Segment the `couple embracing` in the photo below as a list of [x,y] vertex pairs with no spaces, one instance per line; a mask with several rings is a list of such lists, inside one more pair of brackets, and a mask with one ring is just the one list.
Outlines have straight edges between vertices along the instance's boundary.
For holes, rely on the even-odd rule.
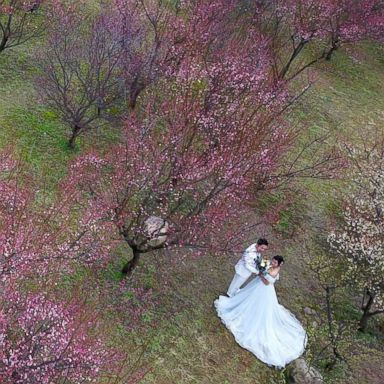
[[[255,243],[248,247],[235,267],[236,272],[227,292],[228,297],[220,296],[214,303],[219,316],[222,321],[233,334],[238,344],[256,355],[260,360],[269,365],[281,368],[301,355],[304,351],[307,340],[306,332],[293,314],[278,303],[274,285],[279,278],[279,273],[284,261],[282,256],[274,256],[271,261],[261,256],[268,248],[268,240],[260,239]],[[252,274],[257,275],[254,279],[242,287]]]

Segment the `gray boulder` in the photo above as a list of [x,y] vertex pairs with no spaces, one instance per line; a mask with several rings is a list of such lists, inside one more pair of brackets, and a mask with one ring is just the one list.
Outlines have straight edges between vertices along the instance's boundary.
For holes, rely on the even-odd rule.
[[168,222],[161,218],[156,216],[149,216],[145,221],[145,231],[149,238],[148,244],[152,247],[157,247],[161,245],[166,242],[167,238],[167,234],[169,229],[169,225]]
[[322,384],[324,383],[322,375],[314,368],[309,366],[304,358],[299,358],[292,362],[289,366],[286,371],[286,375],[287,383],[292,384]]
[[308,307],[305,307],[304,309],[304,313],[307,315],[315,315],[316,313],[316,311]]

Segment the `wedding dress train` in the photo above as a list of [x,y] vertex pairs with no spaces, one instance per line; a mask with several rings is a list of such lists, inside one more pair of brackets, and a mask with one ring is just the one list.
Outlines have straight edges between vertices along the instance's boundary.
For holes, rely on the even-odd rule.
[[220,296],[214,303],[218,314],[222,321],[234,336],[238,344],[251,352],[264,363],[281,368],[301,355],[304,351],[307,340],[306,332],[293,314],[278,303],[274,283],[279,277],[274,278],[267,274],[266,278],[270,284],[266,285],[257,277],[232,297]]

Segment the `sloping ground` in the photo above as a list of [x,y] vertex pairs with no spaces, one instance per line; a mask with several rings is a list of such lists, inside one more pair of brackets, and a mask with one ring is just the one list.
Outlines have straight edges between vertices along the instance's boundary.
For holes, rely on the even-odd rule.
[[302,120],[309,122],[311,130],[315,128],[334,133],[333,137],[338,138],[341,134],[352,140],[361,141],[362,137],[367,138],[369,129],[374,127],[383,129],[384,119],[384,99],[383,92],[384,70],[384,51],[383,46],[365,44],[338,52],[333,57],[331,62],[325,63],[317,71],[317,81],[302,103],[300,112]]
[[[142,380],[143,384],[193,383],[232,384],[265,383],[271,384],[283,382],[282,373],[269,368],[257,360],[253,355],[239,347],[215,314],[212,303],[219,294],[225,291],[233,275],[233,267],[237,257],[211,257],[194,258],[189,254],[175,258],[168,251],[160,254],[146,255],[129,284],[122,288],[128,303],[136,296],[129,291],[132,284],[143,285],[146,292],[151,288],[154,304],[133,320],[129,315],[129,307],[117,306],[113,296],[117,287],[121,286],[120,276],[116,273],[118,266],[113,266],[102,276],[106,285],[101,306],[106,306],[106,324],[111,342],[135,356],[140,354],[136,349],[144,352],[137,364],[148,370],[146,377]],[[384,128],[384,99],[382,87],[384,83],[384,48],[372,45],[363,45],[355,49],[336,53],[331,62],[317,69],[318,80],[296,111],[294,118],[307,123],[310,132],[325,132],[330,134],[329,142],[345,137],[361,140],[361,136],[370,138],[369,127]],[[0,54],[0,146],[5,146],[12,141],[29,162],[36,173],[46,179],[54,185],[65,170],[65,165],[71,157],[65,146],[66,132],[55,116],[37,102],[31,83],[33,71],[29,64],[29,54],[20,49]],[[316,304],[318,288],[302,262],[302,248],[292,238],[284,239],[276,234],[269,236],[273,244],[270,254],[281,253],[288,259],[276,288],[281,302],[292,311],[305,323],[309,320],[305,316],[302,308]],[[351,377],[341,374],[330,379],[329,383],[384,383],[382,366],[384,355],[382,343],[384,325],[381,318],[372,330],[372,334],[360,340],[365,353],[352,362],[350,370]],[[309,185],[311,193],[306,197],[318,215],[333,205],[330,193],[337,185],[330,183],[315,183]],[[113,310],[119,307],[118,315]]]

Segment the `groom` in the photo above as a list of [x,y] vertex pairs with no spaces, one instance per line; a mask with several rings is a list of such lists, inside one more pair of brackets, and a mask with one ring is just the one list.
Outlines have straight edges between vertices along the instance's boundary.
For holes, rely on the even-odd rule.
[[263,252],[267,250],[268,246],[268,241],[263,238],[257,239],[257,243],[251,245],[246,249],[241,258],[236,265],[235,268],[236,273],[228,289],[227,294],[230,297],[234,296],[240,289],[240,288],[251,275],[252,273],[259,274],[256,264],[256,260],[260,260]]

